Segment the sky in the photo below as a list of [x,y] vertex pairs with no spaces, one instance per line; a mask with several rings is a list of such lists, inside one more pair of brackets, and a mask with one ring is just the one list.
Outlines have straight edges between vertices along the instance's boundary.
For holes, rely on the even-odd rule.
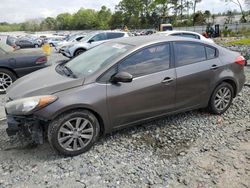
[[[120,0],[0,0],[0,22],[18,23],[26,21],[30,19],[43,18],[50,16],[54,17],[59,14],[65,12],[73,13],[77,11],[81,8],[89,8],[99,10],[102,5],[106,6],[112,10],[114,10],[115,5],[119,3]],[[197,10],[209,10],[213,13],[221,12],[229,10],[233,10],[235,9],[239,10],[233,3],[227,4],[222,1],[224,0],[203,0],[201,3],[197,4]]]

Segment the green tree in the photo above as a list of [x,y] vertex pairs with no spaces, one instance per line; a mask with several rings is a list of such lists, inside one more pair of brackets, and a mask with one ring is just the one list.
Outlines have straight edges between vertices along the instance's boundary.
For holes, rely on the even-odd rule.
[[57,29],[57,23],[56,19],[51,17],[47,17],[46,19],[42,21],[40,25],[41,29],[41,30],[45,31],[49,30],[53,30]]
[[210,21],[211,14],[209,10],[206,10],[204,13],[204,15],[207,21],[208,24]]
[[193,21],[194,19],[194,25],[204,25],[202,24],[206,23],[205,17],[203,13],[200,11],[199,11],[195,13],[194,17]]
[[[241,20],[244,24],[245,23],[247,22],[245,14],[243,10],[242,4],[240,0],[222,0],[228,3],[232,3],[238,6],[240,9],[242,17]],[[248,0],[243,1],[246,3],[250,1]]]
[[123,28],[124,24],[123,26],[124,22],[124,16],[122,11],[116,11],[114,14],[113,13],[109,22],[109,25],[111,29],[115,29],[120,28],[120,29]]
[[108,8],[106,6],[102,6],[100,11],[97,14],[97,27],[100,29],[107,29],[109,28],[109,24],[112,14],[110,9],[106,9]]
[[81,8],[77,13],[73,15],[73,28],[76,29],[94,29],[98,28],[98,24],[97,22],[98,18],[98,14],[95,10],[91,9],[85,9]]
[[[197,3],[199,3],[203,0],[193,0],[192,5],[193,3],[193,25],[195,25],[195,16],[197,16],[196,13],[196,9]],[[200,14],[199,14],[197,15],[202,15]]]
[[60,14],[56,17],[57,27],[59,30],[71,30],[72,28],[72,15],[68,13],[61,13],[63,14]]

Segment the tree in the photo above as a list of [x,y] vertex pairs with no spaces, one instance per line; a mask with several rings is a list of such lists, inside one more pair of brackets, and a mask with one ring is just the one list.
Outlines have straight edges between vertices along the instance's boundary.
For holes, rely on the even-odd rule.
[[95,10],[91,9],[87,9],[81,8],[77,13],[73,15],[73,25],[74,29],[97,29],[98,27],[98,14]]
[[47,17],[46,19],[42,21],[40,25],[41,29],[41,30],[45,31],[49,30],[53,30],[57,29],[57,24],[56,19],[55,19],[51,17]]
[[207,21],[208,24],[210,21],[211,14],[209,10],[206,10],[204,13],[204,15]]
[[198,13],[195,13],[193,20],[194,20],[194,25],[202,25],[206,22],[204,14],[200,11],[196,12]]
[[231,11],[227,11],[226,15],[227,17],[225,23],[228,24],[232,24],[234,16],[233,12]]
[[72,15],[68,13],[61,13],[63,14],[60,14],[56,17],[57,27],[59,30],[68,30],[72,29]]
[[212,16],[212,22],[213,26],[215,23],[215,19],[216,17],[214,13]]
[[102,6],[100,11],[97,14],[97,25],[99,29],[108,29],[109,27],[109,22],[111,18],[112,14],[110,8],[109,10],[106,6]]
[[[240,9],[242,16],[241,20],[242,20],[243,23],[246,23],[247,22],[244,11],[243,12],[242,4],[240,0],[224,0],[225,2],[232,3],[238,6]],[[245,2],[249,2],[249,0],[245,0]]]
[[195,25],[195,18],[194,18],[196,14],[196,9],[197,3],[199,3],[203,0],[193,0],[193,25]]

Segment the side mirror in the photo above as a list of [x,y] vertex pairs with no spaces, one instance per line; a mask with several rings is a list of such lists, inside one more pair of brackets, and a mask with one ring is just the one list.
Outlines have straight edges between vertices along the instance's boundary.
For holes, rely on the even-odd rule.
[[92,39],[91,39],[87,42],[91,44],[91,43],[95,41]]
[[111,81],[113,83],[119,83],[117,82],[126,83],[132,82],[133,78],[134,77],[130,74],[126,72],[120,72],[116,74],[111,78],[110,82]]

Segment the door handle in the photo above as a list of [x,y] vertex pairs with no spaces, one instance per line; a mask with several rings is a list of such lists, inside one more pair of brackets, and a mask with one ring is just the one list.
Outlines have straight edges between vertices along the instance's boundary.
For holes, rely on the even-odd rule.
[[210,69],[212,70],[215,70],[219,68],[219,66],[215,64],[213,65],[212,66]]
[[162,79],[162,83],[167,84],[172,83],[170,82],[174,81],[174,79],[169,77],[166,77],[166,79],[165,77],[163,81]]

